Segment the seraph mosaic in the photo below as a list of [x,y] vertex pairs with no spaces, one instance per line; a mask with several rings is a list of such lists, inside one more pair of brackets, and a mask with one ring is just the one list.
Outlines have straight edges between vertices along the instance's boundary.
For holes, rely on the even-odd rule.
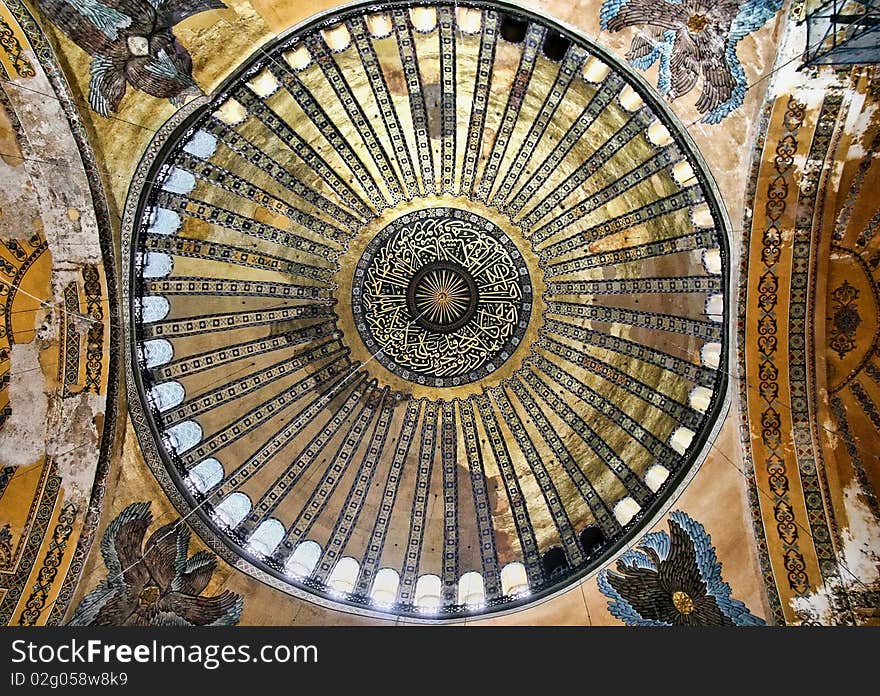
[[187,97],[202,94],[192,75],[192,60],[187,50],[178,41],[172,31],[174,26],[191,16],[209,10],[227,8],[220,0],[35,0],[45,17],[57,26],[75,43],[93,57],[90,70],[89,101],[93,109],[103,117],[116,112],[129,84],[133,87],[153,96],[170,99],[173,104],[180,105]]
[[696,106],[705,123],[716,124],[742,105],[748,86],[745,73],[736,51],[739,41],[760,28],[782,8],[783,0],[631,0],[605,0],[600,12],[601,28],[615,32],[631,27],[638,28],[626,57],[637,69],[646,70],[659,61],[658,90],[671,101],[692,91],[702,77],[702,90]]
[[102,539],[101,552],[109,575],[97,588],[82,600],[69,625],[136,626],[157,626],[234,625],[238,623],[244,601],[240,595],[226,591],[214,596],[203,595],[216,567],[216,557],[208,551],[200,551],[189,557],[190,531],[179,519],[156,529],[144,544],[144,537],[153,519],[149,502],[138,502],[128,506],[109,524]]
[[598,577],[598,587],[610,599],[609,610],[613,616],[632,626],[719,625],[754,626],[765,625],[764,621],[750,612],[744,603],[731,597],[731,588],[721,577],[721,567],[710,537],[703,526],[683,512],[675,511],[669,515],[669,534],[663,531],[648,533],[636,548],[626,551],[617,560],[616,571],[602,570]]

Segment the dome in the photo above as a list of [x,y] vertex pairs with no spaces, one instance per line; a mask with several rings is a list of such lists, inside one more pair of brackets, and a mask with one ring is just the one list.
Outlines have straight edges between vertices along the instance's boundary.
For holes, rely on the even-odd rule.
[[[439,620],[521,607],[566,587],[605,564],[656,519],[702,458],[726,402],[729,340],[729,231],[711,177],[683,127],[647,83],[600,47],[548,18],[493,2],[469,2],[467,8],[443,0],[412,8],[369,2],[325,13],[257,51],[212,94],[188,105],[158,132],[132,187],[128,218],[133,237],[128,294],[134,379],[133,420],[145,453],[165,489],[238,568],[287,592],[347,609]],[[157,409],[157,385],[178,385]]]

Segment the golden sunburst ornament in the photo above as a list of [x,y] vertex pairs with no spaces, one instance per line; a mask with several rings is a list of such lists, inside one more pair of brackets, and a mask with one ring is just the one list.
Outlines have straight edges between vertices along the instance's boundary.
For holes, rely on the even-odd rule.
[[451,324],[458,321],[466,312],[471,300],[471,293],[467,283],[460,275],[449,269],[440,268],[426,274],[415,292],[415,304],[420,313],[432,322],[440,324]]

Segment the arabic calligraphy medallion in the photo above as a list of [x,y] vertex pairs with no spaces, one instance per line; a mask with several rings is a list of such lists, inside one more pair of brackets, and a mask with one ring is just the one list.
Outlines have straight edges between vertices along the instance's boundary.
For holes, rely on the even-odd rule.
[[383,228],[366,248],[357,265],[352,291],[352,303],[356,327],[374,358],[392,372],[412,382],[437,387],[452,387],[482,379],[502,365],[519,345],[529,321],[532,307],[532,286],[525,261],[511,239],[492,222],[476,214],[456,208],[440,207],[406,214]]

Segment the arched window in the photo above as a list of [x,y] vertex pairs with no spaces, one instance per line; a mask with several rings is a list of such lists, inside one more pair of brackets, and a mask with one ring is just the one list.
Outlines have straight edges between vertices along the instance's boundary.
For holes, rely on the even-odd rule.
[[643,106],[644,102],[640,94],[634,88],[627,84],[618,94],[618,101],[623,108],[631,112],[635,112]]
[[250,499],[244,493],[238,492],[233,492],[222,499],[220,503],[214,507],[213,513],[215,521],[220,525],[227,528],[234,528],[245,518],[250,511],[252,506]]
[[717,342],[708,342],[701,348],[701,362],[706,366],[713,369],[718,369],[721,358],[721,344]]
[[227,125],[235,125],[245,120],[248,116],[248,112],[239,102],[232,98],[230,98],[223,103],[220,108],[214,112],[213,116]]
[[580,542],[585,555],[589,557],[596,553],[602,547],[606,541],[606,537],[599,527],[594,525],[591,525],[584,528],[580,535]]
[[595,56],[590,56],[585,63],[582,74],[585,80],[591,83],[596,84],[603,82],[610,72],[610,67]]
[[359,564],[354,558],[346,557],[339,560],[330,575],[328,581],[328,585],[334,590],[341,593],[351,593],[354,589],[359,573]]
[[196,181],[194,175],[184,169],[174,166],[166,177],[162,185],[162,189],[171,193],[187,195],[194,189]]
[[571,44],[571,42],[560,34],[551,31],[547,33],[542,46],[542,50],[545,56],[550,60],[555,62],[559,62],[563,60]]
[[681,426],[676,429],[671,435],[669,443],[672,448],[681,455],[684,455],[691,443],[695,434],[693,431],[685,427]]
[[399,584],[399,574],[394,569],[388,568],[382,568],[377,572],[370,595],[372,599],[376,604],[388,606],[393,604],[396,600]]
[[670,144],[673,140],[669,131],[663,123],[659,119],[655,119],[649,127],[647,131],[647,137],[652,144],[658,147],[664,147]]
[[476,34],[481,30],[482,22],[482,13],[476,9],[459,7],[456,14],[457,26],[460,31],[466,34]]
[[174,234],[180,227],[182,223],[180,216],[175,212],[165,208],[158,207],[153,209],[150,220],[150,225],[147,231],[152,234],[158,234],[167,235]]
[[503,15],[500,27],[500,33],[502,38],[506,41],[512,43],[520,43],[524,41],[528,28],[528,23],[509,15]]
[[696,181],[695,177],[695,173],[690,163],[686,158],[673,165],[671,172],[673,177],[680,186],[685,187],[693,185]]
[[248,87],[256,93],[260,98],[265,98],[275,93],[279,87],[279,83],[270,70],[264,69],[247,82]]
[[700,228],[707,228],[712,227],[716,224],[710,208],[707,203],[701,203],[691,209],[691,217],[695,225]]
[[458,583],[458,605],[479,606],[485,604],[485,592],[484,581],[482,575],[476,572],[472,571],[462,575]]
[[702,413],[706,412],[711,404],[713,394],[712,390],[700,385],[693,387],[689,395],[689,402],[692,408]]
[[147,252],[144,257],[142,276],[146,278],[159,278],[168,276],[173,269],[173,261],[170,255],[159,252]]
[[613,512],[616,519],[621,526],[625,526],[640,512],[641,508],[639,504],[631,497],[628,496],[618,501],[615,506]]
[[212,156],[216,150],[217,146],[217,138],[213,135],[203,130],[198,130],[183,148],[186,152],[202,159],[206,159]]
[[277,519],[271,518],[261,522],[248,539],[247,544],[248,550],[255,554],[264,557],[270,557],[284,537],[285,533],[284,525]]
[[436,575],[429,574],[420,576],[416,584],[414,604],[422,609],[436,609],[440,607],[442,600],[442,584],[441,579]]
[[542,562],[545,574],[550,579],[554,578],[562,574],[568,569],[569,565],[565,553],[561,547],[555,546],[547,550],[542,557]]
[[173,357],[173,348],[170,342],[164,339],[155,339],[144,342],[142,345],[145,363],[147,368],[153,368],[168,363]]
[[723,322],[724,310],[724,296],[720,292],[709,297],[705,305],[705,312],[711,321],[718,323]]
[[165,318],[170,313],[170,304],[165,297],[156,295],[152,295],[140,298],[141,312],[141,318],[144,323],[148,323],[158,321]]
[[317,565],[322,553],[322,547],[314,541],[309,540],[298,543],[294,551],[285,563],[285,572],[292,577],[302,578],[310,576]]
[[191,469],[188,474],[188,479],[196,490],[203,494],[221,482],[225,474],[223,467],[217,459],[213,458],[209,458],[204,460]]
[[655,464],[648,468],[645,477],[645,481],[648,488],[655,492],[659,490],[662,485],[669,476],[669,471],[663,465]]
[[410,19],[415,30],[419,32],[428,33],[434,30],[437,25],[437,14],[435,9],[428,7],[415,7],[410,9]]
[[391,35],[393,28],[390,16],[384,13],[369,14],[366,19],[367,27],[374,38],[384,38]]
[[718,275],[722,272],[722,262],[720,250],[718,247],[704,250],[702,257],[702,262],[705,269],[709,274]]
[[295,70],[300,71],[308,67],[311,61],[311,56],[308,50],[305,46],[301,45],[296,48],[283,54],[289,65]]
[[325,43],[330,50],[335,52],[344,51],[350,45],[351,39],[350,35],[346,27],[342,24],[338,24],[330,28],[321,31],[322,38],[324,39]]
[[529,591],[529,586],[527,573],[524,565],[518,561],[506,564],[501,571],[501,579],[502,591],[504,595],[516,595],[523,594]]
[[183,400],[185,395],[185,391],[183,387],[179,382],[173,381],[166,381],[152,387],[149,392],[148,397],[152,404],[161,412],[169,409],[180,404]]
[[165,435],[171,448],[174,449],[177,454],[181,454],[201,441],[203,433],[201,426],[194,421],[190,420],[175,424],[165,431]]

